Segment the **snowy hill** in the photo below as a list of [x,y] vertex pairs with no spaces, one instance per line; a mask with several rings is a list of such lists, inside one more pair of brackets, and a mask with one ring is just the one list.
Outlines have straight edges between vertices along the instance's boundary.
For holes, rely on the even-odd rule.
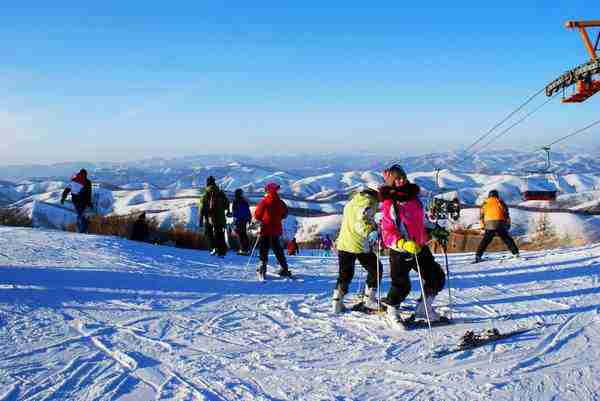
[[[262,197],[264,184],[273,180],[281,185],[281,194],[292,211],[287,235],[296,235],[307,240],[322,233],[331,232],[331,222],[337,221],[350,194],[359,188],[381,184],[383,180],[381,170],[388,162],[369,154],[361,155],[348,155],[345,159],[334,155],[313,155],[306,158],[303,170],[299,155],[265,160],[258,157],[238,157],[249,162],[232,161],[232,157],[193,157],[168,160],[156,159],[120,164],[103,164],[88,166],[95,185],[95,213],[125,215],[146,211],[164,229],[177,225],[183,225],[193,230],[197,228],[197,204],[207,177],[212,175],[231,197],[235,189],[242,187],[253,204]],[[491,189],[499,190],[507,203],[520,207],[548,208],[592,212],[600,212],[600,170],[592,154],[555,153],[555,171],[578,171],[567,174],[521,174],[524,169],[534,169],[537,163],[543,163],[540,155],[515,151],[483,153],[477,156],[477,161],[468,161],[458,152],[439,153],[405,158],[401,160],[409,174],[409,178],[421,186],[424,202],[433,194],[444,191],[446,199],[457,197],[463,205],[476,205],[481,203]],[[26,179],[16,183],[0,182],[0,205],[11,204],[26,211],[37,226],[61,228],[72,219],[72,206],[68,203],[61,207],[58,203],[68,175],[45,179]],[[521,198],[524,190],[557,189],[559,196],[555,203],[525,202]],[[519,234],[529,235],[534,224],[540,217],[538,211],[514,213],[513,223]],[[558,223],[568,221],[576,225],[556,224],[566,236],[580,236],[580,220],[590,219],[570,216],[574,218],[558,218]],[[469,215],[458,223],[464,228],[474,228],[474,218]],[[599,235],[597,224],[586,224],[592,230],[587,236],[594,239]],[[74,167],[71,163],[51,167],[50,172]],[[340,170],[354,161],[353,169]],[[320,218],[311,222],[304,220],[315,216]],[[265,161],[264,165],[252,163],[257,160]],[[325,220],[324,215],[337,215]],[[481,171],[499,171],[485,174]],[[435,167],[442,167],[436,174]]]
[[[432,329],[435,351],[452,347],[466,330],[535,328],[529,332],[473,350],[440,357],[430,356],[430,341],[425,329],[403,332],[391,328],[383,318],[353,312],[335,316],[330,313],[331,294],[338,270],[337,260],[302,257],[289,258],[296,281],[285,281],[270,275],[265,283],[256,283],[253,267],[246,268],[247,258],[229,255],[222,261],[203,252],[166,248],[107,237],[87,236],[60,232],[0,227],[0,399],[7,400],[241,400],[368,400],[578,400],[596,400],[600,384],[599,365],[600,246],[525,253],[522,260],[503,259],[504,254],[493,254],[479,265],[468,264],[474,255],[450,255],[454,325]],[[448,293],[445,289],[436,300],[436,307],[449,314]],[[413,289],[405,305],[415,305],[420,285],[413,275]],[[363,275],[357,271],[348,299],[355,297]],[[389,286],[389,267],[384,257],[384,295]]]
[[0,206],[4,206],[14,202],[23,196],[15,189],[15,185],[9,182],[4,182],[0,181]]

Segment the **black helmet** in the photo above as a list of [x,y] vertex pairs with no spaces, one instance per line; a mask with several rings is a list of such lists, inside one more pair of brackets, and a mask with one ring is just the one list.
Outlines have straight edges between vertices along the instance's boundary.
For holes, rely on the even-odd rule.
[[243,190],[240,188],[239,188],[235,190],[234,195],[237,198],[241,198],[243,194]]
[[209,176],[206,181],[206,186],[215,185],[216,185],[216,181],[214,177],[213,176]]
[[499,192],[496,190],[491,190],[490,192],[489,190],[488,197],[493,197],[498,198],[499,196]]

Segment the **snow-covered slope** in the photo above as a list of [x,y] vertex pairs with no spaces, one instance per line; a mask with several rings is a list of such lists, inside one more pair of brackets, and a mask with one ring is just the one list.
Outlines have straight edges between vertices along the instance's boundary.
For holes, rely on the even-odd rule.
[[16,190],[14,185],[12,183],[0,181],[0,206],[4,206],[14,202],[21,197],[20,193]]
[[[441,357],[430,357],[430,342],[426,330],[403,332],[391,328],[382,318],[353,312],[335,316],[330,313],[331,294],[338,272],[337,259],[289,258],[296,281],[283,281],[270,274],[266,283],[255,282],[253,268],[246,268],[247,259],[230,254],[223,260],[215,259],[206,253],[137,243],[110,237],[85,236],[60,232],[0,227],[0,399],[7,400],[284,400],[574,400],[597,400],[600,383],[600,321],[599,312],[600,245],[525,254],[522,260],[505,259],[503,254],[493,254],[479,265],[468,264],[474,255],[450,255],[453,302],[451,309],[446,289],[436,298],[436,306],[447,313],[452,310],[457,324],[432,329],[435,350],[453,346],[465,331],[495,327],[502,332],[520,328],[542,327],[474,350]],[[355,296],[363,277],[359,270],[350,288],[348,303]],[[414,305],[420,286],[413,275],[413,289],[406,304]],[[389,267],[384,257],[383,295],[389,287]]]

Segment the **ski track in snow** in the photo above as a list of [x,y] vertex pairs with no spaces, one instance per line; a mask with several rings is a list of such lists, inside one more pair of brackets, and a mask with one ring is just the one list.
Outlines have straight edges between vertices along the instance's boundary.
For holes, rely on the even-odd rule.
[[[431,355],[427,330],[398,331],[390,327],[383,317],[350,312],[339,315],[330,314],[330,300],[338,270],[336,258],[290,258],[291,268],[298,280],[271,279],[257,283],[253,266],[246,268],[247,258],[230,255],[219,261],[203,252],[153,246],[107,237],[87,236],[51,231],[0,227],[0,295],[0,400],[330,400],[409,399],[420,400],[597,400],[600,389],[600,246],[524,253],[524,259],[507,259],[503,253],[489,254],[483,263],[471,265],[472,254],[449,255],[455,324],[434,328],[435,347],[452,347],[466,330],[497,327],[501,332],[542,323],[540,328],[478,348],[436,358]],[[350,291],[358,291],[364,276],[359,265]],[[420,289],[415,275],[408,304],[414,305]],[[448,312],[448,291],[442,292],[435,303]],[[389,263],[383,258],[385,276],[382,295],[389,289]]]

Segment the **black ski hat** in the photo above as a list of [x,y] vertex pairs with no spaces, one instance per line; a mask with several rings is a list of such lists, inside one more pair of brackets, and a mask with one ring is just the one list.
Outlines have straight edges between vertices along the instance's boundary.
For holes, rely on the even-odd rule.
[[235,190],[234,195],[237,198],[241,198],[243,194],[243,190],[240,188],[239,188]]
[[499,196],[499,192],[496,190],[491,190],[490,192],[489,190],[488,197],[493,197],[498,198]]
[[216,185],[216,181],[214,177],[213,176],[209,176],[206,181],[206,186]]
[[386,169],[385,172],[392,175],[397,178],[402,178],[406,179],[407,175],[404,169],[398,164],[393,164],[393,165]]

